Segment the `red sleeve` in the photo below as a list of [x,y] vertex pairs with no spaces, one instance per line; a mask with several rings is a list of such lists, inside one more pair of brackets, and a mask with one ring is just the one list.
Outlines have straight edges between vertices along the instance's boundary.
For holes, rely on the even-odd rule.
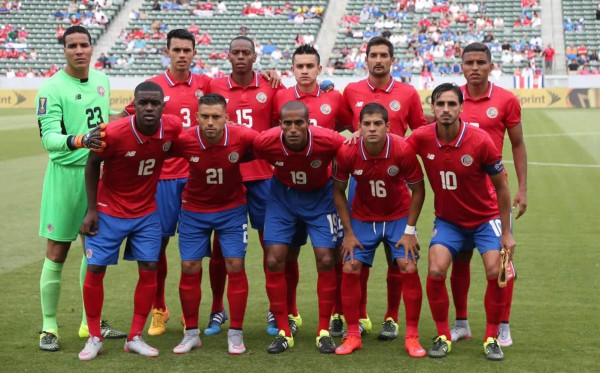
[[336,121],[336,131],[341,132],[347,129],[353,132],[354,128],[352,123],[353,113],[349,109],[344,98],[341,93],[337,93],[337,101],[336,105],[338,110]]
[[418,136],[417,138],[418,132],[412,132],[410,136],[406,137],[405,138],[406,143],[409,145],[412,150],[416,153],[418,148],[417,142],[418,138]]
[[403,144],[402,151],[402,155],[400,161],[401,170],[402,168],[405,173],[406,182],[409,184],[413,184],[422,181],[424,177],[422,169],[420,164],[417,159],[416,153],[411,146],[407,144]]
[[427,121],[424,115],[421,103],[420,98],[416,90],[412,89],[410,106],[411,106],[409,117],[409,126],[413,131],[419,127],[427,125]]
[[506,105],[507,115],[505,122],[506,127],[509,128],[518,125],[521,121],[521,108],[520,103],[516,96],[512,94]]
[[333,161],[333,168],[332,175],[334,179],[343,182],[348,182],[350,173],[348,170],[348,160],[346,156],[348,148],[347,146],[343,146],[338,152],[335,157]]
[[271,121],[271,126],[275,126],[279,124],[279,116],[280,112],[279,105],[279,101],[284,91],[279,89],[277,89],[274,95],[273,102],[272,100]]
[[[102,152],[97,153],[101,158],[106,159],[112,157],[114,154],[118,139],[119,136],[115,134],[115,130],[116,126],[109,123],[105,131],[105,136],[103,140],[106,142],[106,146]],[[121,123],[120,119],[118,123]],[[116,121],[112,123],[117,123]]]
[[499,151],[495,146],[491,138],[488,134],[484,132],[483,140],[480,146],[481,156],[483,166],[488,166],[496,164],[503,157]]
[[[181,132],[177,140],[173,141],[172,145],[169,151],[169,155],[172,157],[180,157],[185,158],[185,146],[187,134],[188,130]],[[193,129],[188,129],[191,130],[195,130],[195,128]]]
[[354,115],[350,105],[350,92],[348,88],[349,87],[346,87],[343,92],[343,99],[344,103],[343,103],[348,116],[349,116],[349,122],[351,129],[352,127],[353,132],[357,130],[358,128],[358,123],[354,123]]
[[134,101],[133,99],[130,104],[125,107],[124,110],[130,116],[135,114]]

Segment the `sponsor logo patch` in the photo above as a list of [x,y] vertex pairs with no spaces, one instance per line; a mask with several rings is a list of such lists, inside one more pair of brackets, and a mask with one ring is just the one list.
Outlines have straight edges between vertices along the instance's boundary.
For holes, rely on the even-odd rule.
[[45,115],[47,111],[47,98],[45,97],[40,97],[38,101],[38,106],[37,115]]

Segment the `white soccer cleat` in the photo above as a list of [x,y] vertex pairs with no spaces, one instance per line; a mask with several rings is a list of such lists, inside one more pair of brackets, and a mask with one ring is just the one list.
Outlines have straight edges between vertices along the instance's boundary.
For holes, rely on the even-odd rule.
[[90,336],[87,341],[83,350],[79,354],[78,356],[81,361],[86,361],[91,360],[97,357],[103,350],[103,342],[99,338],[94,336]]
[[192,350],[201,347],[202,345],[200,338],[198,334],[189,334],[186,332],[181,342],[173,349],[173,353],[178,354],[184,354],[188,353]]
[[242,354],[246,352],[246,348],[244,344],[243,337],[243,332],[240,330],[228,330],[228,350],[230,354],[237,355]]
[[125,341],[124,352],[134,352],[144,356],[155,357],[159,355],[159,351],[155,348],[152,347],[145,343],[140,335],[136,335],[131,341]]
[[451,340],[452,342],[456,342],[462,340],[469,340],[471,337],[471,332],[469,326],[460,326],[455,324],[451,330]]
[[508,347],[512,345],[513,343],[511,336],[510,329],[508,325],[504,326],[506,327],[501,326],[499,329],[498,336],[498,342],[501,347]]

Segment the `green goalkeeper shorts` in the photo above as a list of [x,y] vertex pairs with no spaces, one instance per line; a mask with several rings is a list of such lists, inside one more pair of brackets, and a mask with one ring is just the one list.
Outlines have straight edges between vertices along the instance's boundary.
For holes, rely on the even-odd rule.
[[47,168],[43,185],[40,214],[40,228],[39,232],[40,236],[60,242],[71,242],[76,240],[82,222],[87,210],[87,199],[84,174],[85,170],[85,166],[65,166],[49,161]]

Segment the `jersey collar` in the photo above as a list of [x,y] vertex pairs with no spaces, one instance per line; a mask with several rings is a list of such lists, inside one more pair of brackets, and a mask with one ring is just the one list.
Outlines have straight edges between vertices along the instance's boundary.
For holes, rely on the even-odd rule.
[[458,136],[451,142],[448,144],[444,144],[438,139],[436,130],[437,124],[430,126],[432,127],[434,132],[435,138],[438,148],[443,148],[441,147],[448,146],[458,148],[462,145],[462,142],[465,136],[467,129],[468,125],[460,119],[460,127]]
[[200,125],[196,127],[196,133],[199,144],[202,149],[205,150],[209,147],[222,146],[224,147],[229,145],[229,132],[228,125],[225,125],[223,134],[222,138],[219,143],[215,144],[210,144],[207,142],[203,141],[200,129]]
[[374,156],[368,153],[364,146],[364,139],[365,138],[361,137],[360,142],[360,149],[363,160],[368,161],[366,160],[377,159],[387,159],[390,157],[391,145],[391,140],[389,135],[390,134],[386,135],[386,142],[384,148],[380,154]]
[[[304,152],[304,156],[308,157],[312,154],[313,142],[312,132],[309,126],[308,131],[308,143],[305,151],[302,152]],[[297,153],[290,149],[289,152],[287,147],[284,142],[283,135],[283,131],[281,131],[280,136],[280,143],[285,156],[289,156],[290,152]]]
[[164,77],[170,87],[173,87],[179,84],[186,84],[191,87],[193,80],[194,74],[190,72],[189,78],[186,81],[182,82],[176,80],[172,75],[169,70],[166,70],[163,74]]
[[494,83],[488,81],[488,89],[486,93],[481,97],[477,99],[472,98],[469,94],[467,89],[467,85],[466,84],[460,87],[463,94],[463,100],[466,101],[468,100],[473,101],[477,101],[487,99],[491,99],[491,96],[495,86]]
[[147,136],[141,133],[136,129],[135,124],[135,115],[133,115],[129,117],[130,125],[130,127],[138,143],[138,144],[142,144],[147,140],[153,138],[162,140],[164,135],[163,125],[162,122],[162,118],[160,121],[160,125],[159,129],[155,134],[151,136]]
[[[388,93],[392,90],[395,83],[395,79],[392,77],[391,76],[390,82],[386,88],[380,90],[386,91],[384,92]],[[366,82],[367,86],[371,89],[370,90],[374,92],[375,91],[379,89],[373,85],[367,77]]]
[[[236,88],[246,88],[241,86],[240,86],[234,82],[235,81],[231,78],[231,74],[227,76],[227,83],[230,90]],[[253,86],[256,88],[260,87],[259,86],[259,75],[255,72],[253,72]]]
[[311,92],[305,93],[298,90],[297,85],[296,84],[293,88],[296,99],[300,99],[305,96],[309,96],[320,97],[321,93],[320,87],[318,83],[316,89]]

